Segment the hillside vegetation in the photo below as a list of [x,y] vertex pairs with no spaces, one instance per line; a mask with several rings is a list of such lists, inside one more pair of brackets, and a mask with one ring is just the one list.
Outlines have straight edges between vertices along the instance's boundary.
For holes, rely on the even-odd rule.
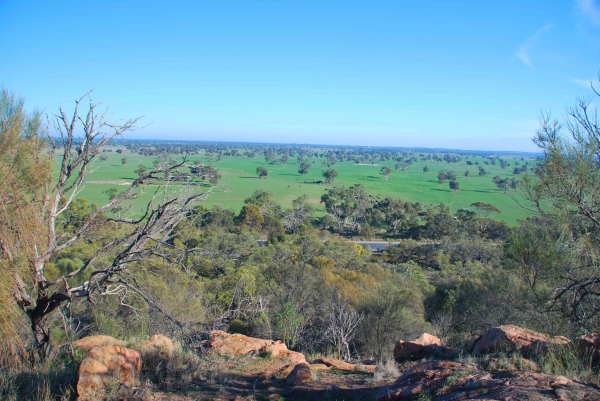
[[[0,110],[0,170],[6,178],[0,182],[2,244],[1,322],[0,395],[5,399],[69,399],[84,380],[85,356],[122,360],[129,373],[104,382],[103,398],[115,398],[124,390],[133,399],[167,399],[195,392],[218,399],[214,384],[224,389],[258,380],[256,374],[279,352],[297,359],[293,367],[313,378],[310,367],[300,367],[302,358],[344,360],[355,365],[360,377],[348,379],[351,386],[385,387],[392,378],[403,389],[399,369],[418,375],[420,369],[396,356],[395,347],[429,332],[439,337],[428,359],[464,358],[452,365],[428,364],[430,369],[447,366],[453,376],[429,383],[435,394],[417,390],[410,397],[441,398],[468,374],[500,367],[514,375],[532,362],[544,374],[562,374],[576,381],[560,382],[582,392],[598,384],[598,348],[583,353],[575,345],[598,330],[600,306],[598,264],[600,224],[599,127],[585,112],[585,102],[572,109],[567,132],[548,117],[544,119],[536,141],[544,155],[539,161],[515,159],[401,152],[261,147],[264,155],[252,157],[253,148],[217,145],[203,150],[190,148],[187,155],[169,145],[110,147],[108,142],[134,128],[135,118],[118,126],[98,117],[97,106],[86,96],[80,99],[71,119],[61,112],[55,122],[63,134],[59,141],[46,141],[39,115],[26,113],[22,103],[4,90]],[[477,353],[478,336],[495,327],[538,341],[508,350],[494,344],[491,358]],[[252,337],[264,342],[248,359],[228,358],[216,351],[232,333],[246,336],[234,349],[245,348]],[[95,347],[87,354],[73,344],[79,339],[98,334],[115,337],[119,342],[107,346],[107,358]],[[351,238],[390,238],[398,242],[379,253],[352,242]],[[174,345],[148,352],[146,340],[159,334],[175,341]],[[283,382],[272,382],[272,373],[262,382],[265,397]],[[331,184],[316,182],[328,180],[321,172],[331,168],[340,171]],[[80,123],[86,136],[76,140],[73,121]],[[268,165],[269,174],[259,179],[256,166]],[[332,386],[343,385],[327,373],[321,377]],[[518,209],[510,194],[528,207],[527,212]],[[135,385],[140,368],[145,385]],[[526,374],[541,383],[550,378]],[[478,380],[501,380],[481,374]]]

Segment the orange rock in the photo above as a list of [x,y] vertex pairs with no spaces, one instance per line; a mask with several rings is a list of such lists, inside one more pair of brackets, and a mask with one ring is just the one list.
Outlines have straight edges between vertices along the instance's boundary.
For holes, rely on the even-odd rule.
[[99,399],[106,385],[114,383],[115,381],[125,386],[130,387],[134,385],[137,375],[141,369],[141,358],[139,352],[121,346],[109,345],[93,348],[80,364],[78,375],[77,392],[79,396],[78,400],[83,401],[90,401]]
[[437,394],[436,399],[445,400],[518,400],[522,399],[546,401],[577,401],[600,400],[600,389],[595,385],[568,379],[562,376],[556,376],[526,371],[502,370],[481,371],[471,366],[447,361],[431,361],[420,363],[408,370],[393,383],[391,387],[381,389],[376,401],[393,400],[409,400],[417,398],[422,393]]
[[300,363],[304,363],[307,361],[306,360],[305,356],[301,353],[293,351],[287,350],[283,351],[279,351],[277,358],[288,360],[296,363],[296,364]]
[[144,344],[143,349],[144,352],[156,352],[163,356],[167,357],[171,357],[174,351],[174,347],[172,341],[168,338],[164,336],[160,335],[154,335]]
[[89,351],[96,347],[100,346],[109,345],[125,345],[122,341],[116,339],[110,336],[102,335],[96,335],[94,336],[89,336],[81,339],[74,342],[74,345],[79,348]]
[[326,371],[330,369],[327,365],[319,363],[314,363],[309,365],[311,370],[316,371]]
[[[285,344],[280,341],[276,341],[269,344],[267,344],[258,351],[262,354],[272,353],[270,354],[274,357],[275,357],[279,356],[280,352],[288,350]],[[268,340],[263,340],[266,341]]]
[[591,334],[585,335],[575,340],[578,349],[580,353],[583,357],[587,359],[591,362],[592,366],[596,366],[600,361],[600,356],[599,352],[600,346],[600,334],[595,333]]
[[413,341],[403,341],[399,340],[394,347],[393,353],[395,361],[402,362],[408,360],[417,361],[415,360],[421,359],[426,356],[426,348],[441,347],[441,340],[435,336],[425,333],[423,333],[419,338]]
[[305,363],[301,363],[296,365],[286,379],[286,384],[295,386],[296,385],[313,381],[314,377],[309,364]]
[[566,345],[571,341],[566,338],[561,336],[553,337],[547,334],[544,334],[512,325],[491,328],[477,339],[473,348],[473,352],[475,355],[495,352],[504,350],[509,351],[520,349],[526,353],[532,353],[545,352],[550,345]]
[[297,364],[306,362],[305,356],[300,353],[288,350],[285,344],[280,341],[274,341],[248,337],[241,334],[231,334],[220,331],[212,331],[210,334],[210,345],[216,352],[222,355],[244,355],[252,353],[263,355],[270,353],[273,358],[286,359]]
[[323,364],[329,367],[335,368],[335,369],[343,371],[352,371],[355,369],[355,365],[350,363],[345,362],[329,358],[320,358],[313,361],[313,364]]
[[[222,355],[243,355],[255,352],[259,352],[262,348],[267,349],[267,346],[273,346],[274,342],[273,341],[254,338],[239,334],[230,334],[219,330],[210,332],[210,345],[215,351]],[[275,349],[280,348],[275,345]]]

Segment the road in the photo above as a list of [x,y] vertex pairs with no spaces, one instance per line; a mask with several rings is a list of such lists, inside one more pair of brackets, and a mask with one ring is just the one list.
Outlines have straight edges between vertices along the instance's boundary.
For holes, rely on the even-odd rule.
[[[401,242],[372,241],[350,241],[356,244],[360,245],[364,247],[368,245],[373,252],[379,252],[383,251],[388,248],[388,247],[391,242],[392,246],[398,246]],[[418,245],[423,245],[427,244],[436,245],[440,244],[440,242],[417,242]],[[269,241],[265,240],[258,240],[257,243],[261,246],[267,246]]]
[[[354,243],[360,245],[364,247],[368,245],[370,247],[371,251],[380,252],[386,249],[390,243],[390,242],[377,241],[351,241]],[[391,243],[394,247],[400,244],[400,242],[391,242]]]

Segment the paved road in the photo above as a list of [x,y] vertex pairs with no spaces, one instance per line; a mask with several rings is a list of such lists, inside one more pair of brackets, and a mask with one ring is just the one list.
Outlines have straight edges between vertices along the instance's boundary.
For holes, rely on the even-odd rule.
[[[379,252],[384,250],[389,246],[390,242],[376,241],[351,241],[353,242],[364,247],[369,246],[371,250],[372,251]],[[396,246],[400,244],[400,242],[391,242],[392,246]]]
[[[390,242],[382,241],[351,241],[354,243],[363,246],[363,247],[368,246],[370,247],[371,251],[378,252],[383,251],[389,247]],[[267,246],[269,241],[265,240],[257,240],[258,244],[261,246]],[[429,244],[439,244],[439,242],[416,242],[420,245]],[[402,242],[391,242],[392,246],[397,246]]]

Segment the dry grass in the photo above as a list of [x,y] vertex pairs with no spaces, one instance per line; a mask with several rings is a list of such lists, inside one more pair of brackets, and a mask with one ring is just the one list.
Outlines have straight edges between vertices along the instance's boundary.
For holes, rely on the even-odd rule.
[[388,359],[385,363],[381,362],[378,363],[374,373],[374,379],[376,380],[395,379],[399,377],[400,373],[399,369],[398,369],[397,365],[393,359]]
[[560,345],[553,346],[545,353],[537,358],[537,363],[539,364],[541,371],[548,374],[561,375],[565,377],[599,385],[600,383],[600,377],[597,371],[592,367],[591,360],[591,356],[582,357],[575,344]]
[[600,384],[600,378],[598,371],[594,370],[589,357],[585,358],[581,356],[575,345],[570,344],[568,345],[558,345],[550,347],[546,352],[534,356],[530,359],[524,358],[519,351],[499,352],[492,355],[480,356],[477,357],[468,355],[460,358],[457,362],[472,365],[484,370],[504,370],[531,371],[554,375],[560,375],[572,379],[590,383]]
[[141,387],[152,388],[157,390],[170,392],[174,391],[179,392],[187,392],[198,388],[205,380],[203,374],[202,364],[202,359],[195,354],[191,352],[183,350],[179,343],[174,344],[175,349],[171,357],[166,357],[157,350],[149,351],[142,350],[142,371],[140,377],[142,383]]

